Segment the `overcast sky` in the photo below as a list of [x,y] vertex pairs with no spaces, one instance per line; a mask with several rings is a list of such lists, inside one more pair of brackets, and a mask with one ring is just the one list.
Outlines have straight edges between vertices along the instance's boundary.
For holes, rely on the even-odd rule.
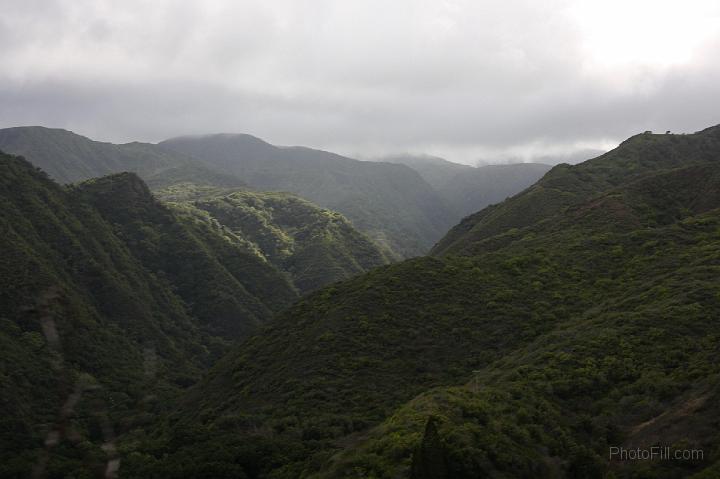
[[248,132],[276,144],[301,144],[360,157],[402,152],[430,153],[469,163],[565,154],[584,149],[609,148],[631,134],[646,130],[692,132],[720,122],[720,1],[608,0],[593,1],[371,0],[0,0],[0,127],[35,124],[65,128],[104,141],[155,141],[187,133]]

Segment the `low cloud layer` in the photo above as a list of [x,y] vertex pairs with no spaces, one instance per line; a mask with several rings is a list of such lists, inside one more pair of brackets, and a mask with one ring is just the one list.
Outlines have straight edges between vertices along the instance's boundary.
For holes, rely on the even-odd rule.
[[0,0],[0,127],[35,124],[67,128],[106,141],[157,141],[184,133],[247,132],[277,144],[302,144],[366,158],[392,152],[425,152],[468,163],[562,156],[575,151],[610,147],[631,134],[646,130],[691,132],[720,122],[720,6],[714,1],[514,1],[480,2],[472,0],[361,0],[214,0],[208,1]]

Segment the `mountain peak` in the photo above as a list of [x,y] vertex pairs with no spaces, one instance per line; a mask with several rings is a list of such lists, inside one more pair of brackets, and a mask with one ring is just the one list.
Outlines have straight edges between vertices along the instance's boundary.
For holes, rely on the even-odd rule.
[[27,126],[19,126],[0,129],[0,137],[3,141],[7,141],[13,138],[21,137],[42,135],[46,137],[65,138],[75,138],[90,141],[94,141],[84,136],[69,130],[62,128],[56,128],[37,125],[29,125]]
[[159,143],[158,145],[183,143],[188,142],[214,142],[231,143],[237,145],[262,147],[267,148],[274,148],[275,146],[260,138],[247,133],[213,133],[211,134],[189,135],[184,135],[170,138]]
[[119,209],[133,210],[142,205],[144,207],[155,203],[156,201],[145,182],[136,174],[130,172],[119,173],[89,180],[80,183],[76,186],[83,194],[90,195],[95,199],[95,202],[113,204],[120,207]]
[[703,134],[707,135],[720,136],[720,124],[715,125],[696,132],[696,134]]

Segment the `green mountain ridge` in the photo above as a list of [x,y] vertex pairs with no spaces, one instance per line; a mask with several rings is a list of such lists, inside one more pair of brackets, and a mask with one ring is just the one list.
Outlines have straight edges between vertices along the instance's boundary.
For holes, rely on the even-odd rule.
[[[90,467],[101,466],[106,455],[98,448],[104,439],[99,429],[105,420],[118,432],[144,425],[182,389],[197,381],[203,370],[223,353],[231,340],[249,333],[298,296],[284,275],[213,225],[177,215],[155,200],[140,179],[132,174],[121,174],[70,187],[59,186],[22,158],[0,154],[0,218],[3,233],[0,238],[3,253],[0,294],[1,392],[0,451],[3,477],[25,477],[33,464],[42,464],[43,438],[56,428],[61,440],[45,469],[49,474],[63,476]],[[63,402],[75,397],[73,410],[61,409]]]
[[[216,222],[194,211],[168,208],[156,199],[141,179],[132,173],[122,173],[82,182],[75,187],[83,199],[94,206],[107,221],[112,223],[117,234],[124,238],[133,254],[155,273],[168,279],[194,315],[212,328],[215,334],[231,337],[248,334],[273,314],[296,299],[296,293],[289,280],[278,270],[258,256],[242,237],[233,234]],[[237,318],[245,318],[243,322],[238,322]]]
[[96,141],[63,129],[29,126],[0,129],[0,150],[25,157],[35,165],[42,168],[55,180],[61,183],[72,183],[106,175],[128,171],[136,173],[152,188],[161,187],[184,181],[230,187],[245,186],[241,180],[228,174],[212,170],[184,155],[166,151],[153,144],[134,142],[121,145]]
[[248,187],[259,190],[287,191],[343,214],[359,229],[397,258],[424,254],[454,222],[442,199],[415,171],[402,165],[358,161],[331,153],[302,147],[277,147],[249,135],[226,134],[178,138],[165,141],[157,145],[137,142],[118,145],[94,141],[66,130],[37,127],[14,127],[0,130],[0,149],[14,154],[23,155],[50,174],[57,182],[70,183],[124,171],[135,172],[154,190],[185,182],[227,188]]
[[163,141],[159,145],[169,151],[179,152],[202,161],[206,166],[236,175],[253,187],[262,190],[291,192],[327,208],[340,212],[351,221],[356,228],[371,237],[375,242],[392,251],[399,257],[417,256],[426,252],[445,232],[452,224],[451,216],[443,201],[418,173],[404,165],[355,160],[328,152],[302,147],[277,147],[252,136],[237,134],[220,134],[203,136],[181,137]]
[[483,210],[466,218],[449,232],[432,250],[430,254],[459,253],[473,247],[484,239],[514,228],[520,228],[548,218],[568,207],[579,204],[605,191],[641,178],[646,175],[696,163],[713,162],[717,157],[719,127],[712,127],[692,135],[662,135],[645,133],[634,136],[623,142],[618,148],[596,158],[574,166],[564,164],[553,167],[541,180],[509,201]]
[[[141,444],[143,453],[126,465],[132,475],[182,477],[204,474],[220,477],[414,477],[428,477],[428,470],[445,471],[452,478],[503,477],[713,477],[720,467],[717,402],[719,384],[720,291],[716,280],[720,262],[720,128],[716,127],[691,135],[638,135],[603,156],[576,166],[558,165],[533,187],[460,223],[436,248],[434,257],[420,258],[381,268],[313,293],[285,311],[257,335],[236,347],[188,395],[164,428]],[[647,447],[659,444],[704,450],[704,459],[695,461],[608,463],[607,456],[610,446]],[[432,415],[436,425],[425,427]],[[177,439],[194,437],[192,444]]]
[[[153,422],[155,414],[170,407],[180,391],[198,380],[209,365],[215,362],[232,342],[252,334],[280,310],[288,306],[303,293],[387,263],[389,258],[342,216],[285,193],[266,193],[182,183],[155,193],[168,202],[159,201],[137,174],[124,172],[61,187],[22,158],[0,153],[0,189],[3,259],[1,266],[0,344],[6,352],[0,362],[1,402],[6,417],[0,423],[0,477],[21,477],[48,456],[47,474],[64,476],[102,465],[106,455],[99,449],[98,414],[121,436]],[[50,433],[56,420],[61,438],[58,449],[43,454],[42,437]],[[76,393],[81,399],[68,417],[56,411]],[[59,342],[55,345],[47,328],[58,331]]]
[[[415,447],[428,416],[441,417],[439,452],[450,470],[448,477],[607,477],[676,477],[713,477],[718,468],[717,399],[720,388],[717,345],[718,329],[714,316],[720,306],[717,285],[711,279],[720,267],[720,196],[720,161],[709,164],[688,166],[645,177],[587,203],[564,210],[565,220],[544,221],[521,232],[508,233],[503,241],[482,243],[490,256],[509,250],[533,260],[546,259],[549,240],[571,257],[587,257],[587,264],[574,273],[588,274],[593,284],[583,284],[582,295],[595,288],[597,297],[577,318],[562,322],[551,332],[484,368],[464,386],[436,389],[411,401],[365,438],[361,444],[335,458],[333,466],[319,477],[350,477],[353,470],[380,477],[406,474],[417,455]],[[657,445],[698,448],[705,452],[704,461],[672,464],[637,463],[605,465],[609,446],[649,449]],[[578,269],[576,262],[564,262],[563,268]],[[523,274],[528,265],[518,262]]]
[[184,183],[160,190],[156,194],[161,198],[181,208],[191,208],[204,212],[237,235],[249,242],[258,254],[282,271],[287,272],[298,290],[303,294],[333,282],[343,280],[390,262],[391,253],[381,251],[371,240],[355,230],[351,224],[339,213],[319,208],[313,204],[288,193],[225,189]]
[[[0,129],[0,149],[13,154],[23,155],[59,182],[71,183],[126,171],[137,173],[153,191],[184,183],[226,188],[240,188],[290,192],[343,214],[358,229],[398,259],[425,254],[447,230],[464,216],[489,204],[498,202],[528,186],[542,174],[544,168],[536,165],[519,165],[473,168],[441,160],[416,162],[390,160],[394,163],[360,161],[323,151],[300,147],[277,147],[250,135],[226,134],[184,137],[167,140],[157,145],[137,142],[122,144],[98,142],[66,130],[35,126]],[[437,181],[438,174],[446,180]]]
[[[24,154],[56,180],[63,182],[89,180],[84,186],[101,184],[93,177],[130,171],[139,175],[147,185],[156,191],[169,192],[176,197],[187,184],[187,190],[207,192],[243,189],[244,193],[236,193],[237,201],[226,200],[222,208],[222,218],[246,223],[243,227],[223,225],[226,238],[239,244],[244,243],[265,261],[263,248],[258,246],[258,238],[249,238],[262,229],[268,238],[273,238],[272,229],[280,236],[274,238],[293,250],[291,257],[271,258],[274,267],[287,272],[294,272],[295,287],[305,292],[364,271],[375,266],[388,262],[393,253],[380,250],[364,238],[344,219],[329,211],[321,213],[319,208],[283,193],[276,194],[253,192],[236,177],[205,166],[199,161],[177,152],[172,152],[155,145],[134,142],[120,145],[98,142],[65,130],[40,127],[18,127],[0,130],[0,148],[8,147],[13,152]],[[207,218],[208,211],[203,211],[184,201],[182,205],[175,205],[176,213],[189,220],[189,224],[211,223],[218,218]],[[265,295],[264,304],[256,304],[250,309],[269,311],[267,306],[276,291],[267,281],[258,281],[256,285],[246,283],[242,287],[252,289],[256,298]],[[122,205],[126,198],[119,197],[116,201],[108,197],[104,203],[113,207]],[[296,213],[310,223],[304,226],[289,218]],[[212,311],[217,307],[207,303],[195,307]],[[280,294],[277,299],[278,304],[287,304],[287,297]],[[176,256],[167,254],[165,270]],[[274,224],[275,218],[285,222],[285,226]],[[209,208],[211,201],[208,197],[203,204]],[[254,196],[257,206],[248,205]],[[111,190],[108,195],[116,195],[122,192]],[[268,241],[259,241],[264,247],[269,247]],[[238,207],[239,211],[231,212],[231,206]],[[164,236],[168,238],[172,235],[167,231]],[[122,212],[116,208],[111,214]],[[266,145],[258,139],[256,144]],[[132,215],[132,210],[124,213]],[[323,221],[331,217],[335,220]]]

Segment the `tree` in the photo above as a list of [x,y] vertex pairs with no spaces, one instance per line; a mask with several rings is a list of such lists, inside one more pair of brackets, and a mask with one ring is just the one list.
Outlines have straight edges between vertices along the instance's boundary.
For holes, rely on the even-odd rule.
[[430,416],[427,421],[423,438],[421,442],[413,453],[411,468],[411,479],[444,479],[449,478],[445,450],[436,426],[438,420],[435,416]]

